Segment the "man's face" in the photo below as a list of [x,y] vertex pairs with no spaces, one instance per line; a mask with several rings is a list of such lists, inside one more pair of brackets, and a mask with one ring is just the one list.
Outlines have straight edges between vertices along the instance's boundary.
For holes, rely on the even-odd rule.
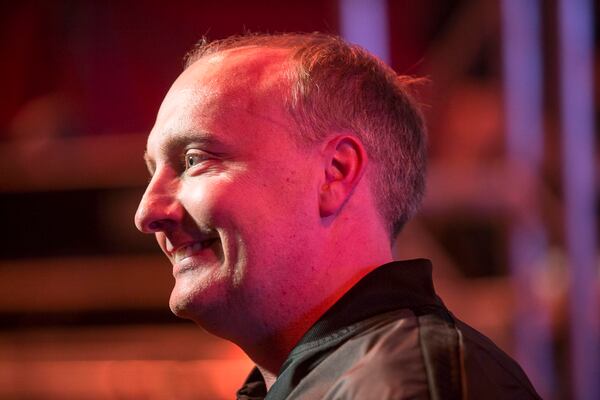
[[[170,298],[170,308],[178,315],[195,320],[212,332],[226,336],[230,327],[243,325],[243,319],[265,313],[265,319],[276,322],[278,312],[294,307],[292,298],[302,301],[302,282],[310,277],[310,258],[318,247],[319,215],[316,191],[319,184],[318,150],[300,148],[293,139],[294,128],[282,105],[282,71],[286,64],[282,50],[246,48],[231,51],[201,59],[187,69],[175,82],[163,102],[148,140],[146,155],[152,177],[136,214],[136,225],[142,231],[155,234],[159,245],[172,263],[175,285]],[[279,308],[268,309],[274,303],[282,303]]]

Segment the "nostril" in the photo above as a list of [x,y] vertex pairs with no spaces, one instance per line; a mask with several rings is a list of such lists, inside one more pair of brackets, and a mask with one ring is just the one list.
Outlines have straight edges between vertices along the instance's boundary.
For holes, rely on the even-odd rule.
[[161,229],[161,225],[160,221],[153,221],[149,223],[148,228],[152,231],[157,231]]
[[151,221],[147,226],[149,233],[164,232],[173,229],[174,221],[169,219],[159,219]]

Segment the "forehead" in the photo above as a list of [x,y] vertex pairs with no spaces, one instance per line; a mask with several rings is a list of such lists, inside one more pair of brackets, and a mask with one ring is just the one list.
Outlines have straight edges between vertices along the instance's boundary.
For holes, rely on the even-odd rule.
[[210,82],[231,90],[237,87],[242,87],[250,83],[258,85],[255,89],[266,90],[274,86],[277,87],[283,73],[290,65],[290,50],[286,49],[254,46],[247,46],[210,54],[202,57],[193,63],[178,77],[173,86],[177,87],[181,85],[187,86],[192,82],[199,84]]
[[244,138],[235,137],[242,125],[246,125],[246,132],[259,124],[263,132],[268,126],[281,128],[290,126],[289,117],[284,109],[284,96],[289,87],[286,71],[289,69],[288,50],[251,47],[222,52],[201,58],[187,68],[174,83],[167,94],[160,108],[155,125],[148,139],[148,152],[153,153],[152,148],[169,138],[170,133],[195,131],[227,134],[222,139],[239,140]]

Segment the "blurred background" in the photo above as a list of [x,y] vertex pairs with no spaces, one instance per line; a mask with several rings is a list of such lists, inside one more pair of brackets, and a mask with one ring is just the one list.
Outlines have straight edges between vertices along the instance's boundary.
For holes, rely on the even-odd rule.
[[545,399],[600,399],[600,320],[597,240],[598,166],[596,138],[598,46],[597,2],[576,0],[520,1],[361,0],[71,1],[3,1],[0,6],[0,213],[3,226],[0,250],[0,398],[39,399],[172,398],[231,399],[252,365],[240,350],[171,315],[167,305],[172,283],[170,266],[152,239],[135,231],[132,218],[148,178],[141,155],[161,99],[182,69],[182,57],[204,35],[213,40],[246,31],[261,32],[319,31],[338,34],[373,51],[400,73],[429,78],[417,94],[428,118],[430,163],[428,191],[422,212],[398,238],[397,256],[432,258],[437,289],[455,314],[486,334],[520,362]]

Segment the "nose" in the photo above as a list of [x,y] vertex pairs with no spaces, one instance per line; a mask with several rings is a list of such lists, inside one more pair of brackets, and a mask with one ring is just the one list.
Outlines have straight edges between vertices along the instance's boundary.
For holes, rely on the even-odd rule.
[[144,233],[153,233],[171,230],[181,221],[183,214],[183,208],[177,199],[178,185],[176,181],[157,171],[150,182],[141,200],[135,215],[135,224],[138,230]]

